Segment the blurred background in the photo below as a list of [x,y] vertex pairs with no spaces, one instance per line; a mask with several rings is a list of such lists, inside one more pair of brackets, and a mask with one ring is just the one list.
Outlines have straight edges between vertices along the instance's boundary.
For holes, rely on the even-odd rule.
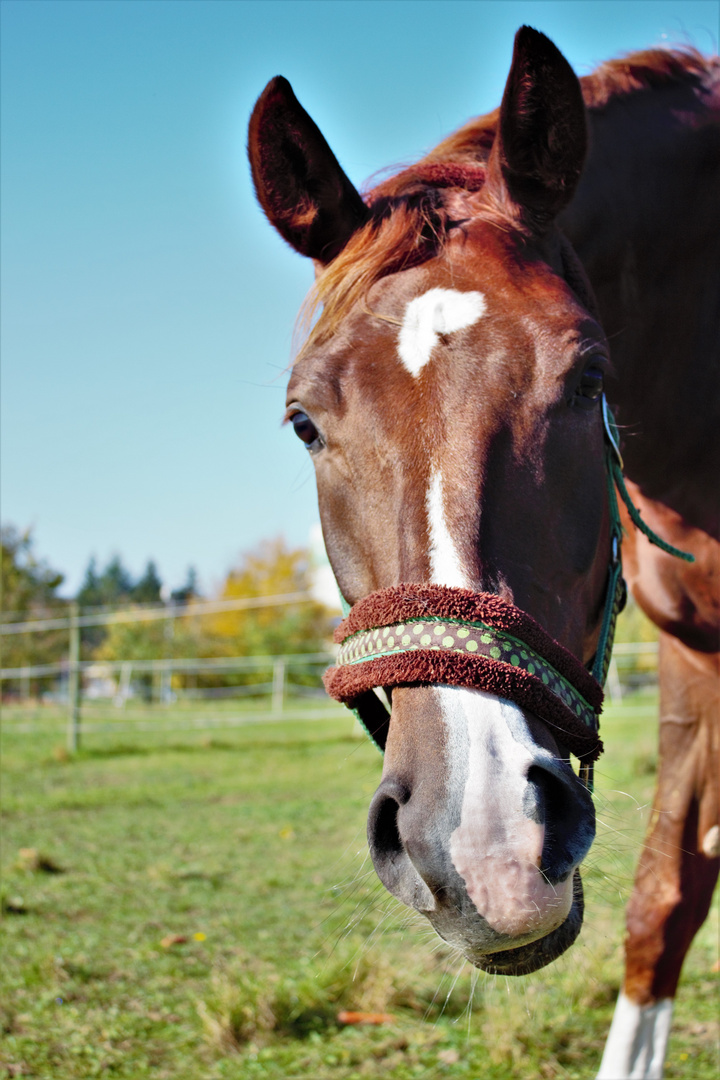
[[[269,227],[255,203],[245,159],[246,124],[254,102],[271,76],[284,74],[359,188],[380,169],[411,162],[464,121],[499,104],[517,27],[525,22],[549,34],[581,75],[611,56],[652,45],[687,44],[717,52],[719,0],[131,0],[1,0],[1,418],[3,789],[4,844],[0,893],[9,943],[0,985],[0,1076],[222,1078],[413,1076],[588,1077],[600,1050],[619,982],[622,911],[655,774],[656,634],[631,604],[621,623],[608,687],[611,707],[603,722],[608,753],[596,775],[600,836],[584,878],[594,913],[572,958],[514,990],[469,970],[418,926],[404,936],[407,919],[365,866],[364,815],[382,763],[347,714],[324,698],[320,680],[338,611],[320,534],[311,460],[281,422],[296,317],[313,272]],[[717,1076],[717,1026],[706,976],[716,958],[717,912],[692,955],[666,1076]],[[348,1008],[387,1016],[375,1027],[344,1027],[337,1019]]]
[[35,550],[63,575],[60,595],[77,595],[92,556],[101,570],[116,555],[137,581],[151,559],[167,594],[186,585],[189,566],[203,595],[218,589],[240,553],[282,535],[290,547],[307,546],[317,513],[311,463],[292,433],[280,428],[295,316],[311,281],[312,271],[268,226],[254,201],[246,161],[246,125],[256,97],[275,73],[286,76],[358,187],[381,168],[411,161],[471,116],[495,108],[501,97],[516,28],[525,21],[549,34],[581,75],[612,55],[654,44],[688,42],[709,53],[717,47],[718,0],[628,0],[624,2],[340,2],[207,2],[2,0],[2,518],[22,533],[31,528]]
[[[609,56],[652,44],[687,43],[712,52],[718,40],[718,0],[643,0],[639,2],[326,2],[193,2],[2,0],[2,504],[5,619],[21,621],[74,598],[87,618],[116,606],[305,593],[331,617],[338,605],[319,530],[312,464],[300,443],[280,424],[296,314],[311,281],[311,267],[284,244],[265,221],[254,200],[245,155],[246,125],[253,103],[270,76],[286,75],[358,187],[383,168],[410,162],[470,116],[494,108],[501,96],[516,28],[527,21],[552,37],[581,75]],[[308,625],[283,645],[279,638],[242,641],[247,615],[194,624],[192,642],[177,629],[171,653],[203,656],[301,650],[317,653],[327,646],[329,627],[308,607]],[[156,621],[130,631],[84,630],[82,659],[147,660],[168,654],[171,630]],[[4,666],[60,661],[63,648],[58,635],[14,638]]]

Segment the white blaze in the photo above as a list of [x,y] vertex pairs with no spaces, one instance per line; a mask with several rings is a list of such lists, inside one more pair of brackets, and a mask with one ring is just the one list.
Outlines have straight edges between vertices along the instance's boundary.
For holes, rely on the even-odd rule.
[[543,758],[543,750],[532,750],[516,737],[519,730],[527,731],[522,711],[515,704],[481,691],[450,687],[436,687],[448,733],[449,771],[451,777],[466,776],[459,824],[450,836],[450,853],[453,864],[465,883],[469,898],[494,931],[518,939],[531,940],[548,933],[564,922],[572,905],[572,878],[553,887],[538,869],[544,841],[544,827],[529,818],[523,808],[529,766]]
[[430,543],[429,548],[431,583],[464,588],[470,587],[470,583],[461,563],[457,549],[448,528],[444,509],[442,476],[439,470],[433,470],[426,497],[426,505]]
[[482,293],[476,291],[462,292],[450,289],[434,288],[408,302],[400,331],[398,346],[400,358],[409,372],[416,377],[428,361],[440,335],[450,333],[471,326],[482,317],[486,309],[486,302]]
[[[564,922],[573,904],[573,876],[555,886],[550,884],[540,870],[545,830],[528,816],[523,805],[528,782],[528,769],[547,753],[535,746],[520,707],[479,690],[445,686],[434,686],[446,730],[450,786],[463,784],[460,822],[450,836],[450,856],[476,908],[496,934],[507,935],[516,944],[546,935]],[[430,359],[440,336],[472,325],[484,315],[487,306],[483,294],[436,288],[409,302],[399,335],[399,355],[406,369],[416,378]],[[429,570],[431,583],[470,589],[473,583],[464,568],[447,520],[441,468],[432,467],[426,495],[429,548]]]
[[[400,357],[405,367],[416,378],[428,361],[441,334],[447,334],[471,326],[481,318],[487,308],[483,293],[475,291],[461,292],[453,289],[433,288],[410,301],[407,305],[399,336],[398,348]],[[426,498],[426,507],[430,545],[429,555],[432,583],[458,587],[469,587],[470,583],[464,570],[454,541],[448,527],[444,507],[442,474],[436,469],[432,472]]]

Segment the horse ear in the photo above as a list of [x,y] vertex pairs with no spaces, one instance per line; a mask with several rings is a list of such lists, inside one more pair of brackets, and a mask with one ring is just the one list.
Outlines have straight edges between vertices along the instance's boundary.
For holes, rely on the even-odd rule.
[[319,129],[297,100],[288,81],[279,76],[270,81],[255,105],[249,124],[248,151],[257,198],[270,222],[297,251],[324,264],[329,263],[343,248],[351,236],[367,219],[368,211],[359,194],[343,171]]
[[524,25],[516,34],[512,62],[501,105],[497,131],[488,163],[487,191],[503,204],[503,209],[535,233],[545,233],[559,212],[568,204],[573,195],[582,171],[587,147],[587,129],[585,109],[579,81],[563,55],[545,35]]

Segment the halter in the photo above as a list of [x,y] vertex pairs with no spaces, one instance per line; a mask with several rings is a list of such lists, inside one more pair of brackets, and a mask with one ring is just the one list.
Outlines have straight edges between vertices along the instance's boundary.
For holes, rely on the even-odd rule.
[[598,730],[617,617],[625,604],[627,592],[622,573],[621,551],[622,531],[616,489],[628,508],[632,520],[651,541],[667,553],[691,562],[694,557],[664,542],[643,522],[625,486],[616,425],[603,395],[602,408],[610,517],[610,558],[602,621],[595,657],[588,671],[572,653],[548,635],[531,616],[494,594],[438,585],[403,584],[373,592],[351,608],[341,595],[344,617],[334,634],[340,647],[336,664],[323,675],[328,694],[352,708],[377,747],[383,752],[391,715],[373,690],[404,685],[455,685],[483,690],[529,709],[557,732],[559,741],[580,760],[580,778],[592,790],[593,764],[603,750]]

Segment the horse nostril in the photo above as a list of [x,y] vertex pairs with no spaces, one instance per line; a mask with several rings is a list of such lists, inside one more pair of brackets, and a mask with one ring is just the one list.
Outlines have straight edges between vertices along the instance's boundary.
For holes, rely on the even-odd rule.
[[435,906],[434,897],[414,866],[403,844],[398,823],[398,814],[401,806],[409,800],[410,792],[400,784],[384,781],[377,790],[370,806],[367,831],[370,853],[378,876],[388,890],[404,903],[419,910],[432,910]]
[[410,791],[403,785],[393,780],[384,780],[377,790],[369,808],[368,823],[368,840],[373,861],[378,865],[378,861],[392,865],[407,857],[400,834],[397,820],[399,809],[410,799]]
[[584,857],[594,837],[594,809],[591,798],[575,778],[560,776],[538,765],[532,765],[528,772],[528,783],[534,797],[526,801],[526,814],[545,826],[541,871],[551,884],[558,884],[565,881]]
[[393,798],[385,796],[371,806],[368,824],[368,834],[373,858],[378,857],[394,862],[405,854],[398,828],[397,819],[399,803]]

